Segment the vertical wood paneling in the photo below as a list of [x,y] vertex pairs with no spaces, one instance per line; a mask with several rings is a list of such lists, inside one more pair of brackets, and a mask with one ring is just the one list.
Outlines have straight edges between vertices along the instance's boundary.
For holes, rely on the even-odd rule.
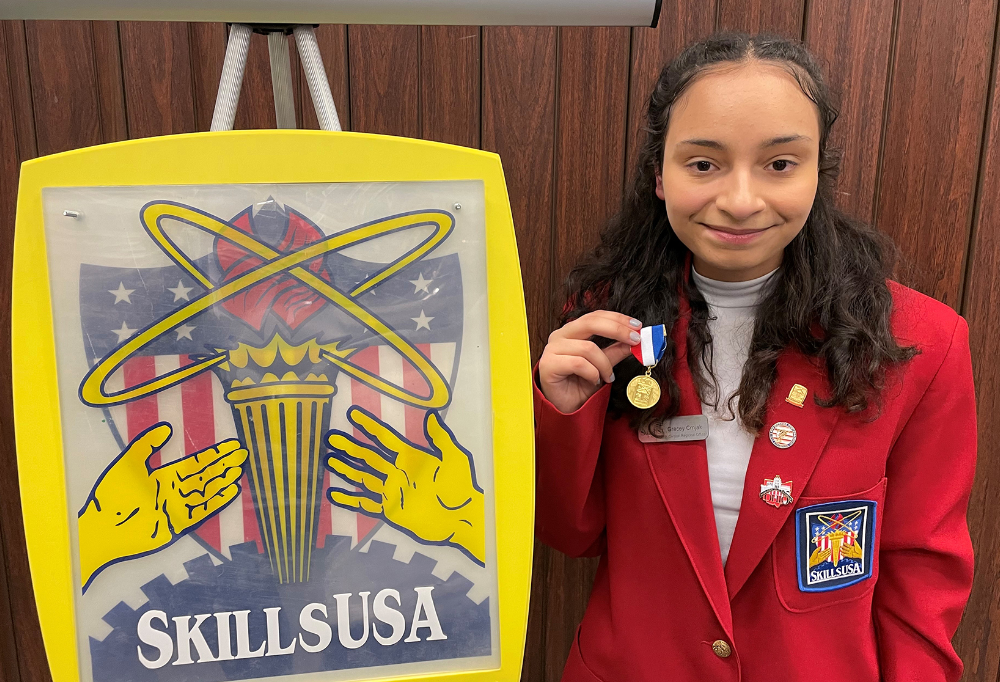
[[[719,0],[717,25],[720,30],[738,30],[753,34],[761,32],[770,32],[798,39],[802,34],[805,0]],[[852,2],[850,7],[852,12],[857,3]],[[842,11],[847,12],[846,6],[841,2]]]
[[695,4],[677,3],[664,3],[658,28],[634,28],[632,34],[632,56],[630,77],[627,158],[625,179],[628,184],[636,169],[637,147],[646,136],[642,131],[644,124],[648,99],[663,68],[689,43],[704,37],[713,31],[716,14],[716,0],[706,0]]
[[202,131],[210,131],[216,98],[220,82],[228,35],[225,24],[217,23],[194,22],[189,25],[189,38],[192,67],[192,87],[194,102],[196,129]]
[[130,136],[134,138],[193,132],[197,129],[192,86],[189,32],[187,24],[172,22],[120,22],[120,29],[128,124]]
[[[0,284],[0,359],[0,412],[0,434],[13,434],[13,413],[11,392],[10,339],[10,287],[5,284],[11,281],[15,206],[18,165],[14,110],[12,104],[10,79],[6,68],[0,68],[0,142]],[[14,548],[5,547],[7,534],[4,529],[12,520],[5,514],[0,514],[0,548],[5,556],[0,556],[0,682],[19,682],[18,662],[15,625],[11,610],[11,586],[9,582],[6,558]],[[16,487],[17,481],[14,471],[16,454],[8,436],[0,436],[0,483],[5,491]],[[8,63],[9,47],[4,31],[0,31],[0,66]]]
[[413,137],[420,137],[420,26],[349,26],[349,50],[352,129],[356,131]]
[[[552,228],[557,30],[552,28],[484,27],[482,31],[482,148],[500,154],[503,163],[517,237],[533,361],[539,356],[549,330],[551,311],[550,267]],[[548,623],[544,597],[549,589],[544,579],[552,550],[536,542],[526,647],[521,679],[527,682],[540,682],[545,679],[545,635]]]
[[96,67],[93,46],[93,34],[90,22],[66,21],[25,21],[26,43],[38,154],[45,155],[104,142],[100,122],[101,109],[96,81]]
[[420,72],[421,136],[425,139],[476,148],[480,147],[480,28],[471,26],[426,26],[421,28]]
[[33,105],[29,73],[25,26],[23,21],[3,21],[3,27],[7,50],[7,65],[10,87],[10,101],[14,119],[14,129],[17,147],[17,157],[21,162],[35,157],[37,153]]
[[111,21],[94,21],[92,25],[94,40],[94,49],[96,78],[102,135],[105,142],[114,142],[128,139],[128,131],[125,108],[124,79],[122,69],[122,58],[118,23]]
[[[560,32],[560,61],[555,158],[553,288],[558,292],[566,275],[582,254],[597,244],[599,233],[611,216],[620,209],[625,168],[626,115],[630,61],[630,30],[618,28],[562,28]],[[575,626],[582,618],[590,592],[597,563],[596,559],[570,559],[554,551],[550,557],[545,578],[547,586],[546,680],[558,680],[571,645]]]
[[921,0],[901,0],[887,124],[883,144],[876,212],[877,225],[893,237],[913,266],[912,271],[905,268],[900,271],[902,282],[957,308],[969,235],[985,111],[995,13],[995,0],[926,3]]
[[[276,128],[276,119],[267,37],[260,34],[252,34],[244,77],[234,128],[240,130],[247,129]],[[214,108],[214,94],[212,98]]]
[[[351,130],[348,55],[347,27],[343,25],[322,25],[316,29],[316,35],[339,118],[343,131]],[[319,129],[319,124],[304,75],[300,73],[300,106],[304,128]]]
[[1000,370],[993,358],[1000,356],[1000,337],[996,330],[996,321],[1000,315],[1000,204],[996,200],[1000,193],[1000,59],[1000,35],[996,35],[991,82],[992,93],[978,187],[978,200],[971,238],[972,243],[965,278],[966,283],[961,311],[970,325],[970,340],[976,384],[979,452],[976,477],[969,508],[969,523],[976,556],[976,578],[969,604],[954,642],[956,649],[966,666],[965,681],[994,682],[1000,677],[1000,641],[995,634],[1000,628],[1000,601],[996,589],[1000,575],[1000,536],[996,531],[996,518],[1000,512],[1000,491],[995,484],[1000,478]]
[[[980,462],[969,521],[977,551],[977,582],[956,645],[967,666],[966,680],[996,682],[1000,665],[1000,643],[993,634],[1000,625],[1000,600],[993,590],[1000,575],[1000,540],[991,531],[1000,501],[987,482],[1000,476],[999,374],[989,359],[1000,353],[1000,340],[990,331],[1000,307],[1000,213],[990,199],[1000,194],[1000,106],[986,112],[988,80],[1000,85],[1000,68],[992,58],[996,0],[857,0],[846,12],[843,0],[688,0],[664,4],[659,30],[442,27],[322,26],[316,31],[343,128],[437,140],[497,151],[503,159],[519,243],[533,357],[537,360],[551,327],[563,277],[619,205],[627,171],[631,175],[646,98],[661,67],[685,45],[716,27],[803,37],[819,57],[842,110],[833,142],[845,151],[837,204],[861,218],[876,216],[918,268],[906,281],[964,311],[970,323],[979,400]],[[0,33],[0,98],[0,282],[8,282],[18,160],[108,141],[209,128],[227,39],[224,24],[137,24],[106,22],[5,22]],[[0,526],[5,561],[0,564],[0,682],[49,682],[25,553],[13,447],[9,363],[0,363]],[[590,590],[595,560],[573,560],[537,545],[523,680],[557,681]],[[274,127],[274,110],[266,38],[254,35],[236,128]],[[291,52],[298,120],[304,127],[318,127],[293,44]],[[9,356],[9,286],[0,285],[0,353]],[[985,118],[987,134],[981,167],[979,154]],[[968,272],[963,260],[972,228]]]
[[878,165],[890,54],[894,0],[868,0],[854,4],[849,12],[845,12],[842,4],[836,0],[815,0],[810,4],[806,24],[805,43],[820,61],[829,86],[839,101],[840,116],[833,128],[830,144],[843,150],[841,174],[838,179],[836,203],[838,207],[863,220],[872,221],[874,212],[876,173]]

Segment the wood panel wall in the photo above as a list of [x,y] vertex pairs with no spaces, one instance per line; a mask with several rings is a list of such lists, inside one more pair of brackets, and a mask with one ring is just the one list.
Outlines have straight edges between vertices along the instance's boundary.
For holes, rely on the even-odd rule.
[[[902,281],[951,305],[969,319],[979,399],[980,463],[969,516],[977,554],[977,575],[973,595],[955,643],[966,665],[966,680],[997,682],[1000,677],[1000,603],[1000,539],[993,520],[1000,514],[1000,491],[988,481],[1000,478],[1000,341],[995,322],[1000,310],[1000,206],[1000,140],[998,0],[685,0],[664,5],[659,29],[324,26],[317,31],[344,129],[418,137],[497,151],[503,157],[519,241],[533,354],[537,358],[551,328],[562,279],[580,254],[594,244],[601,226],[619,204],[635,158],[635,145],[648,90],[660,68],[686,44],[721,28],[777,32],[804,40],[823,61],[842,113],[833,142],[845,150],[838,199],[844,209],[874,222],[896,239],[905,258],[898,275]],[[4,21],[0,27],[0,357],[0,613],[0,682],[49,682],[36,615],[21,523],[13,438],[9,354],[9,286],[18,164],[36,156],[123,139],[208,130],[225,49],[226,29],[222,24]],[[593,560],[573,560],[537,545],[523,680],[534,682],[558,681],[576,624],[582,616],[596,565]],[[275,123],[265,39],[254,36],[236,127],[273,127]],[[318,127],[292,45],[298,125]],[[942,453],[942,476],[947,476],[946,453]]]

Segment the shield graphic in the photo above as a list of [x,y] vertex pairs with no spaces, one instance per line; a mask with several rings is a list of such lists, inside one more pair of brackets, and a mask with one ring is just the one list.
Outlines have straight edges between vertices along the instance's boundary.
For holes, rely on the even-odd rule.
[[[38,160],[25,166],[19,215],[15,321],[24,341],[16,348],[18,452],[26,493],[57,499],[63,535],[27,512],[26,527],[35,580],[43,587],[47,576],[74,585],[72,593],[38,605],[47,645],[65,653],[64,678],[100,681],[159,679],[237,680],[338,671],[338,680],[462,671],[502,670],[501,649],[524,645],[516,619],[526,617],[531,528],[529,512],[511,523],[494,514],[505,495],[531,488],[530,404],[524,315],[509,211],[497,157],[481,152],[398,139],[338,133],[264,131],[161,138]],[[293,162],[260,169],[252,148],[285,148]],[[501,592],[498,574],[515,567],[522,573]],[[163,160],[135,173],[137,154]],[[377,158],[400,159],[395,171],[372,163]],[[351,159],[331,175],[329,158]],[[54,624],[72,622],[72,638]]]

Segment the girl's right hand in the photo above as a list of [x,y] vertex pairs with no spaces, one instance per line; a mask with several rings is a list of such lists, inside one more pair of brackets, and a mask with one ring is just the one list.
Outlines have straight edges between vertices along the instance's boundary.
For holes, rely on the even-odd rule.
[[[561,412],[568,414],[576,411],[601,387],[602,381],[610,383],[614,380],[613,367],[630,355],[632,347],[640,343],[641,322],[625,315],[598,309],[569,322],[551,333],[538,365],[540,389],[546,398]],[[601,350],[591,339],[594,335],[616,340],[613,344]]]

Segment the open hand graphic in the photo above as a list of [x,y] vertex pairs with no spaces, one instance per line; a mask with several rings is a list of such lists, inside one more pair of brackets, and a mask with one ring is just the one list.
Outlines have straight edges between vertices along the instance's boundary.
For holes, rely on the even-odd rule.
[[477,483],[471,454],[456,442],[454,434],[444,424],[435,410],[428,411],[423,425],[430,448],[424,449],[407,440],[386,424],[355,405],[347,413],[348,419],[378,447],[364,444],[343,432],[334,430],[326,436],[332,451],[327,464],[332,471],[365,490],[361,492],[332,488],[327,492],[333,504],[381,519],[425,543],[455,546],[481,565],[485,565],[484,493]]
[[149,468],[147,461],[171,438],[172,426],[162,421],[139,434],[99,477],[78,518],[82,581],[85,591],[94,577],[107,566],[120,560],[141,556],[163,548],[229,504],[240,492],[239,480],[242,475],[242,466],[248,455],[238,441],[231,439],[155,469]]

